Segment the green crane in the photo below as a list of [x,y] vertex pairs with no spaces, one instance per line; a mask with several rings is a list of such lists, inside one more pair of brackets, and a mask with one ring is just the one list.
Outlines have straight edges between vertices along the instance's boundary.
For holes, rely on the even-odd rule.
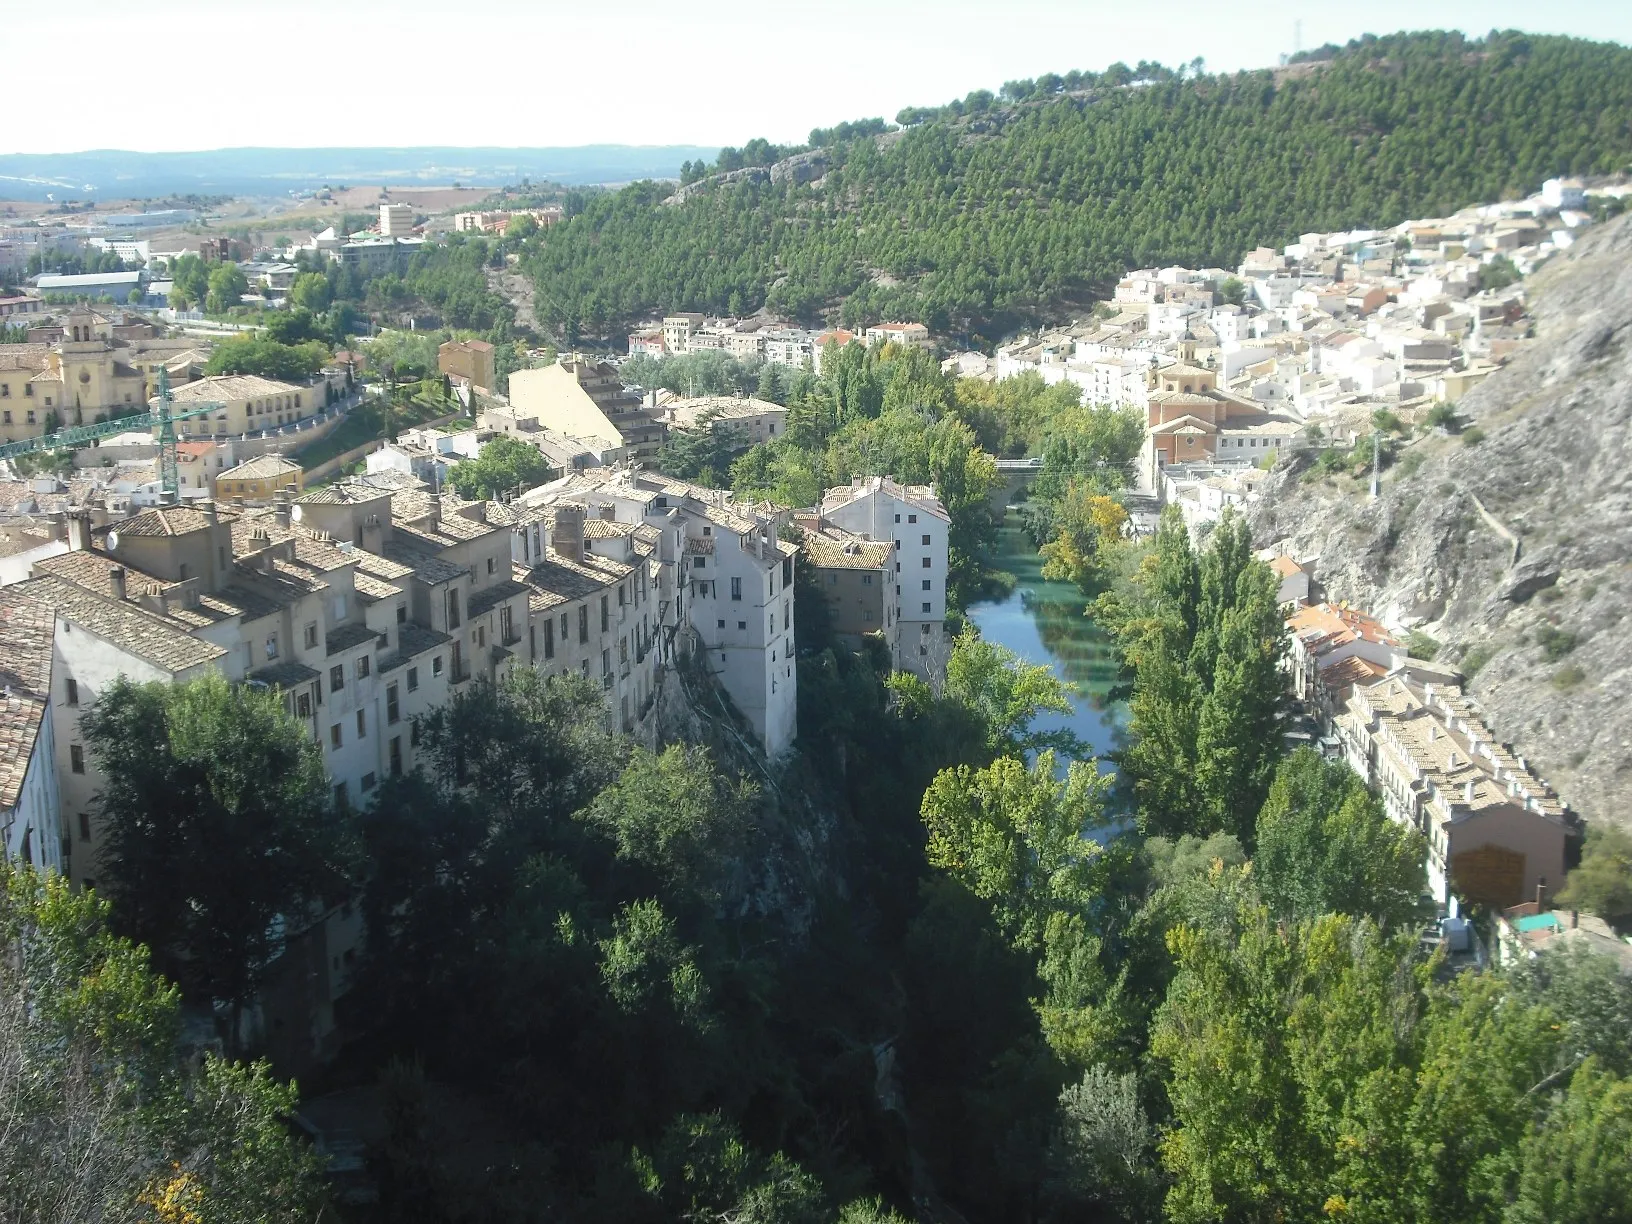
[[205,402],[181,412],[171,412],[172,399],[167,372],[161,365],[158,376],[158,391],[155,408],[147,413],[121,417],[90,425],[74,426],[38,437],[0,445],[0,459],[7,459],[26,454],[75,449],[95,443],[102,438],[128,432],[158,429],[159,463],[162,488],[173,495],[179,492],[179,481],[175,421],[209,416],[225,406],[216,402]]

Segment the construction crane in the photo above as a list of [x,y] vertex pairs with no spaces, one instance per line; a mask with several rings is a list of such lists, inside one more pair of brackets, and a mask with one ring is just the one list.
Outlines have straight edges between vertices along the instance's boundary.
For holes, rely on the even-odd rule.
[[90,425],[75,426],[37,437],[0,445],[0,459],[9,459],[26,454],[76,449],[93,444],[102,438],[129,432],[157,429],[161,484],[164,491],[171,494],[180,493],[175,421],[209,416],[225,406],[217,402],[205,402],[181,412],[173,412],[168,373],[161,365],[158,374],[158,390],[155,407],[146,413],[116,418]]

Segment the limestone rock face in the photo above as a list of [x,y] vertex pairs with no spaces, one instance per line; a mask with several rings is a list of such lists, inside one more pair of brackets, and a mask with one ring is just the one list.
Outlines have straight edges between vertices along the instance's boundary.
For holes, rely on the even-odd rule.
[[[1357,480],[1315,476],[1306,456],[1287,461],[1272,477],[1253,516],[1258,544],[1287,540],[1299,555],[1318,553],[1317,577],[1329,598],[1347,600],[1444,643],[1439,658],[1473,672],[1469,687],[1499,734],[1527,756],[1582,816],[1632,826],[1632,623],[1623,623],[1632,601],[1632,215],[1590,232],[1529,281],[1536,339],[1460,402],[1462,434],[1435,432],[1407,445],[1374,503]],[[1464,439],[1472,426],[1484,437],[1471,446]]]

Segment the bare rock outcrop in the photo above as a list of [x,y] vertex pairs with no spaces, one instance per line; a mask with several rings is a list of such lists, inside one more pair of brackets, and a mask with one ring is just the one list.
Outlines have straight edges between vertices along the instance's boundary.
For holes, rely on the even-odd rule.
[[1632,825],[1632,623],[1623,627],[1632,593],[1632,215],[1593,230],[1530,281],[1535,340],[1457,405],[1467,422],[1461,434],[1435,434],[1413,441],[1373,502],[1352,480],[1318,478],[1305,458],[1288,461],[1273,475],[1253,518],[1259,544],[1288,540],[1299,554],[1319,553],[1318,574],[1330,598],[1350,600],[1443,642],[1441,657],[1472,673],[1469,687],[1500,734],[1533,761],[1567,801],[1587,818]]

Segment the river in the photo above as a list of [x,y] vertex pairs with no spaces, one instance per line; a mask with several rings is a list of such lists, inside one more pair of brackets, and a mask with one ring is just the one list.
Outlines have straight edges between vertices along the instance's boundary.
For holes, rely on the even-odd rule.
[[1071,715],[1044,714],[1034,725],[1038,729],[1070,728],[1096,755],[1110,752],[1123,745],[1127,715],[1125,704],[1108,698],[1118,670],[1109,640],[1083,613],[1087,603],[1075,585],[1043,579],[1041,560],[1023,529],[1016,509],[1010,507],[1000,527],[997,552],[990,566],[1015,575],[1018,581],[1006,599],[973,604],[966,613],[985,639],[1006,646],[1028,662],[1048,664],[1055,674],[1077,686]]

